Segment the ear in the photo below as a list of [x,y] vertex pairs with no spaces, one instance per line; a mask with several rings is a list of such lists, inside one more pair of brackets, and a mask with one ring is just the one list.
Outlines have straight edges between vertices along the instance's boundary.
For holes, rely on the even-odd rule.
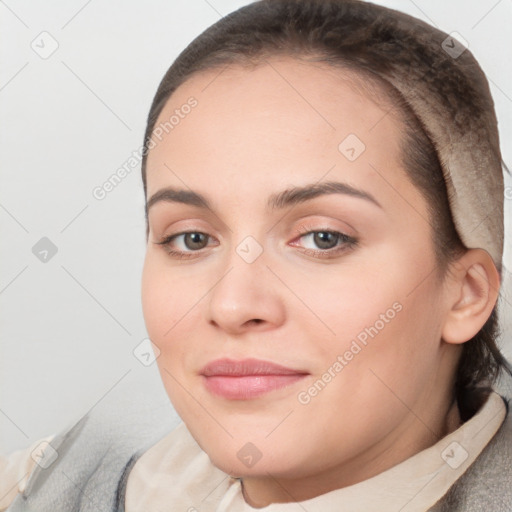
[[463,343],[469,340],[479,332],[491,314],[499,296],[500,277],[491,257],[484,249],[470,249],[452,265],[447,280],[447,292],[449,310],[445,319],[442,331],[442,337],[445,342],[455,344]]

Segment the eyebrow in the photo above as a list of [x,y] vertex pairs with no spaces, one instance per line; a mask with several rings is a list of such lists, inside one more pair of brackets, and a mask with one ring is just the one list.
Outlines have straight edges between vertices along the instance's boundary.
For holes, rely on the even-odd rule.
[[[342,194],[366,200],[381,208],[380,204],[370,193],[356,188],[345,183],[330,181],[326,182],[293,187],[271,195],[268,200],[267,207],[273,210],[280,209],[308,201],[322,195],[333,194]],[[178,189],[167,187],[156,192],[149,200],[146,207],[146,213],[155,204],[159,202],[171,202],[184,204],[212,210],[210,203],[206,197],[192,190]]]

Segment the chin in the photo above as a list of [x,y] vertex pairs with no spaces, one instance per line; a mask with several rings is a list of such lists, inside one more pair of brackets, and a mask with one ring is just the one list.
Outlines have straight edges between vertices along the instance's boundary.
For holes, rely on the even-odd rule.
[[201,446],[208,456],[213,465],[224,472],[235,477],[268,477],[268,474],[291,477],[299,475],[306,465],[304,460],[295,460],[289,456],[295,452],[288,447],[281,444],[269,443],[265,445],[257,442],[254,443],[233,439],[228,442],[220,442],[212,443],[211,440]]
[[286,466],[279,464],[275,461],[264,460],[264,456],[250,467],[243,463],[236,457],[228,457],[218,454],[208,454],[209,457],[212,464],[225,473],[235,478],[256,477],[268,477],[268,474],[284,476],[292,476],[293,468],[289,467],[289,461],[287,461]]

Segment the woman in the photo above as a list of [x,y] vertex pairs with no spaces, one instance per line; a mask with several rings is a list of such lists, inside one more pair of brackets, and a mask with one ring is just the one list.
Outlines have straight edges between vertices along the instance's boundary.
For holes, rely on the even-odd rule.
[[495,113],[486,78],[468,50],[455,39],[408,15],[358,0],[276,0],[251,3],[210,27],[182,52],[162,80],[149,112],[142,172],[146,202],[148,244],[142,281],[143,308],[148,334],[160,353],[157,361],[164,386],[183,423],[148,449],[119,438],[103,443],[101,429],[87,417],[69,432],[50,440],[47,456],[58,451],[59,458],[46,469],[39,465],[8,510],[309,510],[482,510],[511,510],[510,488],[512,431],[507,400],[493,389],[498,376],[511,368],[498,350],[496,311],[503,251],[503,177]]

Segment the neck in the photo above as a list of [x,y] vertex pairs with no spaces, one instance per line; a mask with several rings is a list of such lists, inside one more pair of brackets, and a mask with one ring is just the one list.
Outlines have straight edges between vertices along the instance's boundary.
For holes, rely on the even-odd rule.
[[329,468],[319,474],[297,479],[267,475],[263,477],[245,477],[242,481],[242,490],[245,501],[254,508],[260,508],[275,503],[298,502],[310,499],[334,490],[349,486],[370,478],[398,464],[433,445],[442,438],[454,431],[462,424],[456,400],[443,403],[442,414],[433,414],[425,424],[432,426],[427,429],[419,427],[417,415],[410,414],[407,421],[379,443],[360,455],[355,459],[346,461],[334,468]]

